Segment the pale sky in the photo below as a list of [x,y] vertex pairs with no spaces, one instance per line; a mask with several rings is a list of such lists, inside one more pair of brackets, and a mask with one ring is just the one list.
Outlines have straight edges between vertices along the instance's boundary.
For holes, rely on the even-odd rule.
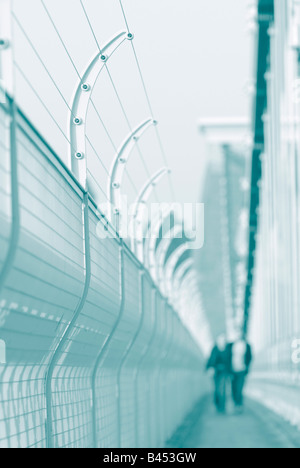
[[[197,129],[197,119],[205,117],[229,117],[250,116],[249,96],[245,92],[246,84],[252,76],[251,36],[247,31],[247,0],[122,0],[131,31],[135,36],[134,42],[156,119],[159,121],[159,130],[171,170],[177,201],[187,202],[198,200],[205,163],[204,151]],[[38,127],[63,160],[67,162],[68,144],[68,108],[39,61],[20,28],[14,19],[14,33],[16,45],[15,60],[67,136],[64,138],[20,73],[16,71],[17,98],[21,106]],[[53,79],[68,103],[70,104],[77,80],[77,76],[39,0],[14,0],[14,8],[16,16],[41,57]],[[81,75],[88,62],[97,53],[97,46],[85,18],[79,0],[44,0],[50,13]],[[107,64],[132,128],[150,116],[129,41],[120,48]],[[107,73],[100,76],[93,96],[93,100],[110,134],[115,146],[119,147],[129,130]],[[118,0],[84,0],[85,5],[100,46],[119,31],[126,29]],[[106,191],[107,177],[106,169],[110,168],[114,150],[92,108],[88,117],[88,135],[100,158],[101,163],[89,147],[90,169],[102,188]],[[140,143],[144,161],[140,161],[140,157],[137,151],[133,153],[128,169],[134,186],[139,190],[147,178],[147,171],[151,174],[165,165],[154,131],[150,130]],[[171,199],[167,180],[158,187],[160,200],[165,201]],[[135,197],[132,185],[127,179],[126,188],[131,197]]]

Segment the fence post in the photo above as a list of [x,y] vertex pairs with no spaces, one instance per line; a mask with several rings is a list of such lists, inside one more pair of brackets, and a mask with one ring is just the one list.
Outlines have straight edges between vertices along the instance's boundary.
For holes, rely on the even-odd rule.
[[[121,192],[124,173],[130,156],[138,141],[142,136],[152,125],[156,125],[156,121],[152,119],[147,119],[135,128],[127,137],[115,154],[111,167],[108,180],[107,197],[113,210],[117,218],[118,219],[121,214],[122,208],[122,194]],[[110,213],[110,219],[112,222],[113,218],[112,213]]]
[[128,345],[124,355],[119,365],[117,375],[118,400],[117,401],[118,419],[119,423],[118,430],[118,445],[121,449],[121,442],[122,438],[121,429],[121,375],[123,367],[130,352],[139,335],[143,325],[144,317],[144,312],[143,289],[144,275],[145,275],[144,271],[139,271],[139,287],[140,291],[139,300],[140,318],[136,332]]
[[107,337],[99,353],[95,362],[92,377],[91,388],[92,386],[92,405],[91,412],[92,410],[93,433],[93,447],[97,448],[98,444],[97,435],[97,408],[98,398],[96,392],[96,381],[98,369],[100,368],[104,361],[108,347],[117,330],[123,316],[124,309],[125,303],[125,280],[124,257],[124,251],[123,244],[121,244],[119,253],[120,257],[120,289],[121,297],[120,308],[118,316],[113,328],[111,332]]
[[100,49],[94,57],[91,58],[83,74],[79,79],[70,107],[69,121],[70,135],[70,149],[69,164],[82,186],[86,189],[87,158],[86,160],[86,124],[88,108],[91,101],[91,95],[100,74],[105,69],[106,63],[122,42],[127,39],[132,40],[132,36],[124,31],[117,34]]
[[[171,331],[170,334],[171,336],[169,337],[170,341],[169,345],[165,352],[164,356],[162,358],[161,365],[159,371],[159,382],[163,376],[164,372],[163,371],[163,367],[168,358],[173,345],[173,317],[171,314],[175,313],[173,309],[168,310],[169,306],[167,302],[165,304],[165,311],[170,318],[168,321],[168,327]],[[160,427],[161,441],[165,436],[165,431],[163,426],[164,420],[165,422],[168,415],[168,405],[164,398],[165,392],[166,382],[164,381],[160,397],[161,397],[160,403],[163,411],[160,412],[162,417],[160,423]],[[163,413],[164,410],[164,415]]]
[[18,162],[16,134],[17,128],[16,116],[17,112],[13,94],[14,90],[13,75],[13,59],[12,36],[11,13],[11,0],[1,0],[0,5],[0,87],[4,97],[5,102],[8,106],[9,114],[9,144],[10,148],[11,190],[11,233],[8,251],[0,274],[0,293],[9,274],[13,265],[17,249],[19,237],[20,227],[19,189],[18,184]]
[[[139,415],[138,383],[139,372],[142,367],[144,359],[146,358],[147,354],[153,343],[155,339],[157,328],[157,319],[156,296],[156,290],[153,286],[151,294],[151,305],[154,321],[153,330],[148,344],[145,349],[137,366],[134,377],[135,389],[135,398],[137,402],[137,408],[135,421],[136,423],[136,448],[139,448],[139,434],[138,425]],[[144,422],[147,423],[147,421]]]
[[56,363],[62,354],[67,341],[85,304],[89,289],[91,277],[90,237],[89,226],[89,196],[87,192],[85,192],[83,198],[83,232],[84,248],[85,270],[85,280],[83,292],[79,303],[74,312],[72,319],[66,327],[58,343],[50,360],[45,379],[46,411],[47,416],[46,421],[46,438],[47,448],[54,448],[53,439],[53,425],[52,402],[52,379]]

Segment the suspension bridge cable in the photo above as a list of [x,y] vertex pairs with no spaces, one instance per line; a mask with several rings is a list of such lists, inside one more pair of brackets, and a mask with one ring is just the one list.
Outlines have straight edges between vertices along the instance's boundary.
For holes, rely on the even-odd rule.
[[[152,118],[154,119],[153,109],[145,81],[139,61],[136,50],[132,40],[131,43],[134,55],[138,70],[149,108]],[[162,155],[163,160],[167,167],[169,166],[167,157],[162,142],[162,141],[158,130],[156,126],[155,130]],[[119,0],[120,7],[122,12],[125,23],[128,33],[130,32],[129,24],[126,15],[123,5],[122,0]],[[169,175],[170,189],[173,197],[175,201],[175,192],[172,179],[170,173]]]

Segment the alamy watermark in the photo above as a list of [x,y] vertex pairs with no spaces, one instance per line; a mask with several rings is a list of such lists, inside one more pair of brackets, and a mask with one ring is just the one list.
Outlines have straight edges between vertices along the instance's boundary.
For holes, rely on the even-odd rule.
[[118,233],[121,238],[128,239],[128,238],[142,242],[146,239],[162,238],[163,239],[185,239],[189,244],[190,249],[201,249],[204,244],[204,203],[154,203],[147,205],[143,203],[137,204],[128,204],[126,195],[121,199],[121,205],[118,210],[108,203],[100,204],[98,214],[100,221],[98,222],[96,231],[98,238],[103,239],[116,237],[117,235],[114,229],[110,229],[110,225],[115,226]]

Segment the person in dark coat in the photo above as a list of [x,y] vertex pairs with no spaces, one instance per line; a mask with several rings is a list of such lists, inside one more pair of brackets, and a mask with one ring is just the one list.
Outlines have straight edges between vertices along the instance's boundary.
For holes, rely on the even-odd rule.
[[214,372],[214,385],[215,383],[214,401],[218,412],[223,413],[226,411],[226,383],[228,375],[228,361],[227,344],[225,335],[220,335],[217,340],[207,364],[206,368],[207,370],[212,369]]
[[243,392],[247,376],[249,372],[250,367],[252,360],[252,353],[251,346],[247,342],[245,338],[238,338],[235,342],[228,345],[227,349],[227,353],[229,360],[231,381],[232,391],[232,396],[237,412],[239,413],[243,411],[243,405],[244,401],[243,396]]

